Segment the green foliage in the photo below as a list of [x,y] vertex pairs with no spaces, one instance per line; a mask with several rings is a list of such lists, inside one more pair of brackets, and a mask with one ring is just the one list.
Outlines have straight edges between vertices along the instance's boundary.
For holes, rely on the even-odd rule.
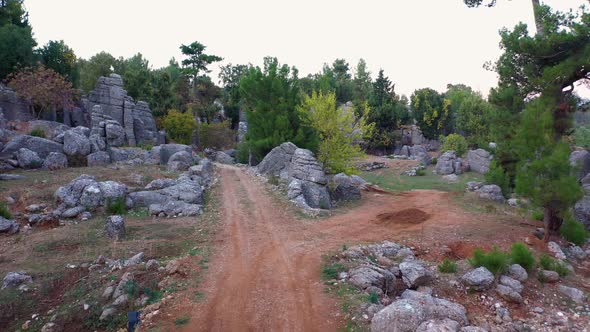
[[205,148],[212,148],[219,150],[226,149],[232,147],[235,143],[235,132],[231,130],[230,125],[231,125],[230,121],[225,121],[223,122],[206,124],[208,123],[202,123],[198,126],[198,130],[200,147]]
[[12,24],[8,24],[0,26],[0,81],[8,77],[8,75],[33,64],[34,58],[33,48],[37,45],[33,37],[31,27],[27,26],[22,27]]
[[525,244],[520,242],[518,243],[514,243],[511,248],[511,259],[512,263],[520,265],[528,271],[532,269],[535,263],[535,259],[533,254]]
[[344,271],[346,269],[345,268],[342,264],[338,263],[334,263],[334,264],[327,265],[322,268],[322,279],[326,281],[337,279],[339,273]]
[[503,273],[507,270],[510,260],[509,255],[505,253],[494,247],[491,252],[486,253],[481,249],[475,249],[473,257],[468,262],[474,267],[479,267],[483,266],[491,272],[495,274]]
[[206,46],[196,41],[188,45],[181,45],[180,49],[182,53],[186,58],[181,62],[184,68],[184,72],[194,81],[198,78],[200,73],[207,73],[211,71],[207,67],[211,64],[223,60],[222,58],[214,55],[209,55],[204,53]]
[[63,40],[61,41],[50,41],[44,46],[37,51],[42,64],[46,67],[53,70],[70,81],[74,87],[78,87],[79,85],[80,74],[76,56],[73,50],[65,44]]
[[106,52],[101,52],[86,60],[82,59],[79,61],[80,73],[80,86],[84,92],[89,92],[94,89],[97,79],[102,76],[108,76],[112,73],[112,69],[116,64],[116,59],[110,54]]
[[162,124],[163,128],[166,130],[167,134],[174,142],[182,144],[186,144],[190,145],[192,140],[193,133],[197,126],[197,124],[192,114],[188,113],[182,113],[177,110],[170,110],[167,115],[163,117]]
[[132,298],[136,298],[139,293],[140,289],[138,284],[133,280],[128,280],[124,285],[123,290],[124,288],[125,293],[131,297]]
[[343,172],[350,174],[355,172],[354,162],[364,155],[359,143],[362,141],[363,133],[370,133],[372,126],[365,124],[365,113],[359,118],[357,118],[353,109],[346,107],[336,108],[336,95],[332,93],[313,92],[311,96],[305,96],[301,105],[297,108],[302,117],[317,133],[320,139],[320,144],[318,152],[318,160],[328,169],[334,174]]
[[544,215],[543,211],[541,210],[534,210],[532,213],[532,219],[539,221],[543,221]]
[[463,85],[448,85],[448,89],[445,96],[450,102],[451,113],[455,116],[454,130],[460,133],[466,138],[468,145],[476,147],[485,147],[490,140],[490,124],[494,110],[493,106],[485,100],[483,98],[480,93],[476,93],[470,88]]
[[432,166],[433,165],[436,165],[438,161],[437,157],[433,157],[431,161]]
[[250,149],[247,143],[240,143],[237,148],[236,158],[236,162],[244,164],[249,164],[249,157]]
[[31,136],[33,136],[42,138],[46,138],[46,135],[43,129],[39,128],[35,128],[28,134]]
[[371,291],[367,298],[367,301],[374,304],[378,304],[380,299],[377,293],[373,291]]
[[114,200],[109,200],[107,201],[106,210],[108,214],[113,215],[125,215],[127,212],[127,208],[126,203],[124,198],[120,197],[119,197]]
[[426,171],[423,169],[417,169],[416,172],[416,176],[424,176],[426,175]]
[[175,321],[175,325],[177,326],[181,326],[185,325],[190,321],[190,317],[186,316],[181,316],[183,317],[176,318]]
[[462,136],[458,134],[450,134],[442,139],[443,145],[441,151],[442,152],[453,150],[458,156],[462,156],[466,153],[468,148],[466,139]]
[[29,26],[28,18],[28,14],[23,4],[24,0],[2,0],[0,3],[0,26],[9,25],[14,25],[20,27],[24,27]]
[[427,88],[416,90],[411,97],[411,107],[413,116],[425,137],[431,139],[435,139],[442,134],[446,135],[452,131],[452,119],[450,107],[450,101],[433,89]]
[[563,224],[560,229],[560,234],[567,240],[577,245],[583,245],[587,240],[590,236],[589,232],[588,232],[583,224],[572,219],[568,217]]
[[152,93],[150,83],[153,75],[151,74],[148,60],[144,58],[141,53],[137,53],[137,54],[128,59],[123,59],[121,58],[116,61],[115,72],[121,75],[123,80],[125,89],[129,95],[137,101],[138,100],[149,101]]
[[586,126],[581,126],[575,129],[574,136],[574,144],[579,147],[588,148],[590,148],[590,125],[584,125]]
[[488,184],[495,184],[499,186],[502,190],[502,191],[505,196],[509,196],[511,191],[510,178],[505,172],[503,168],[499,166],[497,160],[492,160],[489,171],[485,175],[485,182]]
[[457,270],[457,264],[447,258],[445,258],[442,263],[438,265],[438,268],[439,272],[444,273],[455,273]]
[[568,275],[570,271],[568,269],[565,265],[564,263],[553,258],[546,254],[542,254],[539,259],[539,264],[544,270],[548,270],[557,272],[560,276],[564,277]]
[[254,158],[259,161],[273,148],[285,142],[290,141],[299,147],[316,151],[319,144],[318,137],[313,128],[301,121],[300,114],[296,109],[300,102],[300,88],[298,83],[297,70],[286,65],[279,65],[277,58],[265,58],[264,68],[256,67],[249,68],[240,81],[240,94],[243,98],[243,103],[248,121],[248,132],[246,136],[246,141]]
[[12,219],[12,215],[9,210],[5,203],[1,202],[0,203],[0,217],[2,217],[6,219]]

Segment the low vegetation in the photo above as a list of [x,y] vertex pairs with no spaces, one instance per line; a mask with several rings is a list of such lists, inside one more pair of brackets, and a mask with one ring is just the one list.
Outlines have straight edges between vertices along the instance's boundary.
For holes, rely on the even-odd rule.
[[469,259],[469,263],[474,267],[484,267],[494,274],[498,274],[502,273],[506,271],[510,263],[510,259],[509,255],[501,251],[495,247],[489,252],[485,252],[479,248],[474,251],[473,257]]
[[9,210],[7,206],[4,202],[0,202],[0,217],[2,217],[6,219],[12,219],[12,215]]
[[542,254],[539,259],[539,264],[543,269],[556,272],[562,277],[564,277],[568,275],[570,271],[569,270],[565,264],[560,261],[553,258],[546,254]]
[[577,245],[583,245],[588,239],[590,235],[583,224],[572,219],[567,218],[563,224],[560,229],[560,234],[567,240]]
[[534,267],[535,263],[535,258],[533,254],[527,246],[523,243],[518,243],[512,244],[510,256],[512,263],[520,265],[528,271],[530,271]]
[[458,156],[462,156],[467,152],[468,146],[466,139],[462,136],[458,134],[451,134],[445,137],[442,137],[442,147],[441,152],[450,151],[455,151]]
[[438,271],[442,273],[448,273],[448,274],[457,272],[457,264],[447,258],[445,258],[442,263],[441,262],[438,266]]
[[110,200],[107,202],[106,211],[108,214],[113,215],[125,215],[127,212],[127,208],[126,203],[124,198],[120,197],[114,200],[110,201]]
[[28,134],[31,136],[39,137],[42,138],[46,138],[46,134],[44,130],[40,128],[35,128]]

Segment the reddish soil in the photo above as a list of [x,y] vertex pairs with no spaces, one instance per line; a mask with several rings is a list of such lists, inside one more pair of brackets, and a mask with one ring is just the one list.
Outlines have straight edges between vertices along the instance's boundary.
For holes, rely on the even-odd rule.
[[[320,277],[322,255],[339,250],[344,244],[349,245],[386,240],[394,240],[430,248],[435,251],[453,242],[469,239],[477,244],[493,238],[498,246],[505,247],[517,240],[522,240],[529,230],[514,223],[503,222],[494,217],[467,212],[453,203],[451,195],[438,191],[422,190],[396,195],[365,193],[361,204],[347,212],[321,220],[304,220],[293,218],[288,209],[280,203],[274,202],[261,183],[241,169],[229,166],[221,166],[222,216],[222,227],[210,265],[200,289],[205,295],[203,302],[195,304],[180,296],[176,303],[163,309],[160,325],[173,327],[174,319],[184,314],[190,317],[189,323],[179,329],[185,331],[337,331],[344,325],[336,300],[324,293]],[[501,238],[496,237],[501,232],[506,235]]]

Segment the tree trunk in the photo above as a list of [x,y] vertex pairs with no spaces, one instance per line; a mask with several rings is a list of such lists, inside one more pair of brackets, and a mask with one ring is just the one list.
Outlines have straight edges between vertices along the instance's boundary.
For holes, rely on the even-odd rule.
[[544,217],[543,219],[545,232],[544,237],[544,242],[549,242],[551,236],[558,233],[563,221],[557,214],[555,210],[549,207],[544,207]]
[[541,11],[540,13],[541,7],[540,0],[532,0],[533,9],[534,13],[535,25],[536,25],[537,35],[543,37],[545,34],[543,22],[541,15]]

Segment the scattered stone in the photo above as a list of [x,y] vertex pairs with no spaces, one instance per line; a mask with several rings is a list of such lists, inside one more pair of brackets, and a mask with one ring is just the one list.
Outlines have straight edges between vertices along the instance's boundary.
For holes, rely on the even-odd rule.
[[580,304],[584,303],[586,298],[584,292],[576,288],[566,286],[562,285],[558,285],[558,289],[562,294],[566,296],[573,301]]
[[160,267],[160,263],[156,260],[154,259],[150,259],[146,264],[146,269],[148,270],[152,270],[152,271],[156,270]]
[[477,192],[479,197],[483,199],[487,199],[499,202],[505,202],[505,199],[502,193],[502,191],[500,187],[496,185],[485,185],[475,191]]
[[16,154],[16,158],[20,167],[27,169],[31,169],[38,168],[42,167],[43,161],[36,152],[25,148],[20,148]]
[[528,274],[527,272],[521,265],[517,264],[513,264],[508,268],[508,273],[510,277],[519,281],[522,282],[526,281],[528,278]]
[[126,305],[129,301],[129,298],[127,294],[122,294],[113,301],[112,306],[115,307],[122,307]]
[[111,298],[114,292],[115,288],[112,286],[108,286],[104,291],[102,295],[102,298],[106,300]]
[[507,286],[511,288],[518,293],[521,293],[524,287],[523,286],[520,281],[519,281],[507,276],[501,276],[500,280],[500,284]]
[[13,220],[6,219],[0,216],[0,233],[3,233],[14,234],[18,232],[20,228],[19,224],[18,224]]
[[496,291],[501,297],[510,302],[517,303],[522,303],[523,299],[521,295],[516,291],[512,288],[503,284],[498,284],[496,288]]
[[558,273],[554,271],[546,270],[541,270],[539,274],[542,280],[546,282],[553,283],[559,281],[560,277]]
[[465,274],[460,280],[467,286],[475,290],[480,291],[486,290],[490,288],[495,279],[493,274],[488,270],[484,267],[480,267]]
[[144,257],[144,253],[142,252],[141,252],[126,260],[123,265],[126,266],[138,265],[139,264],[142,262],[143,262]]
[[2,289],[9,288],[9,287],[14,288],[26,283],[31,283],[33,282],[32,277],[23,272],[8,272],[4,278],[3,281],[2,285]]
[[116,308],[110,307],[108,307],[103,310],[99,319],[100,320],[102,321],[110,318],[116,314],[117,312]]
[[400,271],[404,282],[409,288],[416,288],[424,285],[428,283],[432,278],[430,271],[421,263],[417,261],[411,261],[409,262],[402,262],[399,266]]
[[390,272],[375,266],[361,266],[349,272],[349,282],[353,285],[363,290],[373,287],[377,287],[386,293],[394,290],[395,283],[394,285],[395,276]]
[[125,236],[125,221],[123,217],[119,215],[114,215],[108,217],[106,221],[105,228],[105,232],[108,237],[116,241],[124,240]]
[[57,332],[58,330],[58,328],[56,324],[52,322],[48,322],[42,327],[41,332]]
[[566,256],[559,245],[555,242],[552,241],[547,244],[547,247],[550,253],[553,254],[554,257],[560,260],[565,260],[566,258]]

